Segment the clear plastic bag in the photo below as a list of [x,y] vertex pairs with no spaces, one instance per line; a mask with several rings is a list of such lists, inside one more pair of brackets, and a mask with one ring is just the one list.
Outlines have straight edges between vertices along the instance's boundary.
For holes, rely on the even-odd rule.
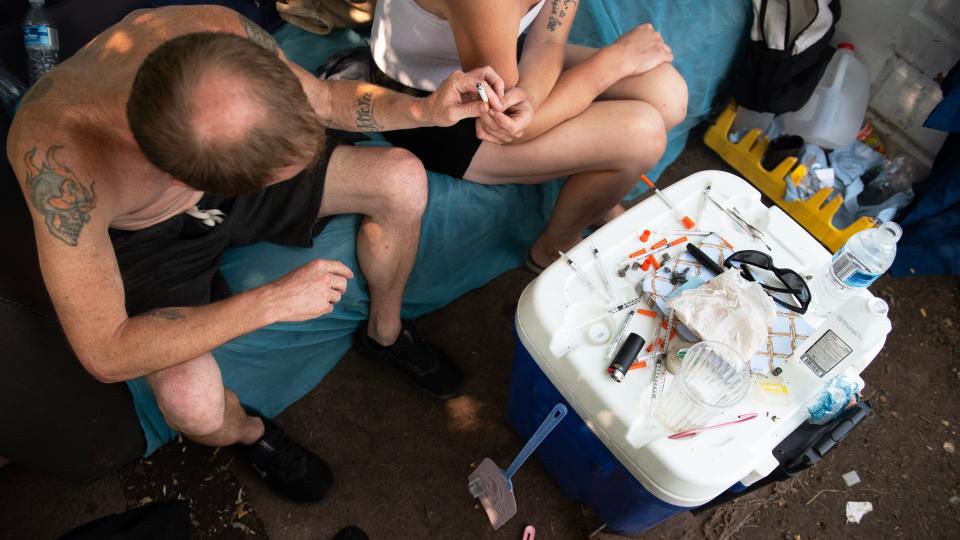
[[744,279],[738,270],[729,270],[700,287],[685,291],[668,302],[678,320],[700,339],[719,342],[731,346],[744,358],[751,358],[767,340],[768,329],[776,321],[776,311],[773,302],[758,284]]
[[812,404],[808,406],[808,413],[810,417],[810,422],[814,424],[824,424],[835,418],[844,411],[860,402],[860,392],[862,385],[859,381],[850,379],[845,375],[840,375],[830,380]]

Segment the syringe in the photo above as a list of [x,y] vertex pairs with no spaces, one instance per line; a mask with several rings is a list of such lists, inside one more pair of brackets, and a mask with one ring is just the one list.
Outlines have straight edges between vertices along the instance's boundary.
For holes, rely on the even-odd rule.
[[608,292],[600,288],[569,256],[569,255],[559,250],[560,255],[564,258],[570,267],[583,279],[587,282],[589,287],[596,293],[601,295],[607,302],[612,300]]
[[630,323],[635,315],[635,311],[631,310],[628,314],[619,333],[608,348],[606,355],[607,362],[611,361],[618,350],[622,341],[628,332]]
[[600,276],[606,291],[609,293],[612,293],[612,288],[604,270],[600,257],[599,250],[595,246],[591,238],[588,241],[593,254],[594,259],[597,267],[597,270]]
[[638,297],[631,300],[629,300],[612,308],[607,311],[610,313],[617,313],[623,310],[631,307],[643,301],[642,297]]
[[641,180],[648,185],[648,187],[654,190],[654,191],[668,207],[676,218],[682,223],[685,228],[691,230],[695,228],[696,224],[692,219],[687,216],[682,214],[670,200],[659,189],[655,187],[654,183],[649,180],[646,175],[641,175]]

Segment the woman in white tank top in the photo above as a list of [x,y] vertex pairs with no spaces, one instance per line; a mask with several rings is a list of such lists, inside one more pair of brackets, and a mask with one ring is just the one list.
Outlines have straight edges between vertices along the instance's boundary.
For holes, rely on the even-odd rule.
[[536,271],[556,259],[559,252],[579,243],[582,229],[623,212],[619,204],[638,182],[640,175],[655,166],[666,145],[666,132],[683,120],[686,113],[687,85],[671,64],[673,53],[650,24],[638,26],[607,47],[598,50],[566,43],[580,0],[378,0],[371,37],[371,52],[380,74],[414,90],[433,91],[450,73],[489,65],[506,81],[504,90],[491,97],[490,113],[448,128],[432,128],[386,133],[387,139],[416,153],[428,168],[484,184],[537,183],[568,175],[550,222],[527,253],[527,266]]

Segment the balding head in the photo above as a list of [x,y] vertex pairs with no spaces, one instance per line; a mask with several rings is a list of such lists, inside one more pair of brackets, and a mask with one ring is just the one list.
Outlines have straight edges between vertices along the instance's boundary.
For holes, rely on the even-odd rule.
[[229,34],[197,33],[179,37],[163,44],[147,57],[136,75],[127,106],[127,115],[131,130],[145,156],[156,166],[198,190],[227,195],[251,192],[263,187],[277,169],[297,165],[308,165],[316,156],[322,128],[296,76],[275,54],[241,37]]

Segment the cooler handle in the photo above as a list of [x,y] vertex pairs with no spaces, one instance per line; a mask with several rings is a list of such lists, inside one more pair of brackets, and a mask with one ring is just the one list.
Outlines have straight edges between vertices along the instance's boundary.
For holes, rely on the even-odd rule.
[[505,474],[508,482],[526,460],[536,449],[540,444],[560,422],[567,415],[567,407],[562,403],[558,403],[529,440],[511,464]]

